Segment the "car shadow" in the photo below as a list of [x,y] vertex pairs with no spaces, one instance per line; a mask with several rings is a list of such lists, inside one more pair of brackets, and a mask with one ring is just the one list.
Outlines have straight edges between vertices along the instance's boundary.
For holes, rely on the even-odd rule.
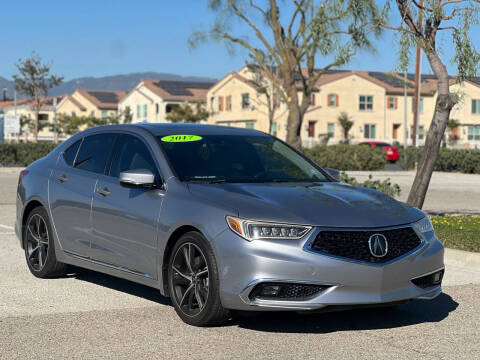
[[86,269],[70,265],[67,277],[76,279],[81,281],[85,281],[119,291],[165,305],[171,305],[169,298],[162,296],[159,290],[154,288],[123,279]]
[[[390,308],[369,308],[321,313],[307,312],[298,313],[294,312],[233,312],[232,319],[224,326],[236,326],[242,328],[266,332],[283,333],[326,333],[355,330],[369,330],[395,328],[430,322],[439,322],[448,317],[451,312],[455,311],[459,304],[446,293],[443,293],[433,300],[414,300],[408,303]],[[159,290],[123,279],[71,265],[67,276],[81,281],[86,281],[118,291],[124,292],[136,296],[164,305],[171,305],[170,299],[161,295]]]
[[390,308],[369,308],[341,311],[320,313],[264,312],[256,314],[249,313],[247,317],[237,316],[233,321],[238,327],[265,332],[288,333],[326,333],[355,330],[369,330],[395,328],[430,322],[439,322],[448,317],[449,313],[455,310],[460,305],[447,294],[443,293],[433,300],[414,300],[408,303]]

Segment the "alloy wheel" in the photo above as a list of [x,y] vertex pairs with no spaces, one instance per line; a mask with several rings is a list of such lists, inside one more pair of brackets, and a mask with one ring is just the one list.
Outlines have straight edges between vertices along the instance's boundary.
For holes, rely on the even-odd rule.
[[31,267],[36,271],[41,271],[46,263],[48,254],[49,236],[46,223],[42,216],[38,214],[34,214],[28,221],[26,229],[26,243],[27,259]]
[[188,316],[194,316],[200,313],[205,306],[208,299],[209,291],[209,273],[208,264],[202,251],[198,246],[193,243],[188,242],[181,245],[176,252],[172,264],[172,279],[174,300],[183,313]]

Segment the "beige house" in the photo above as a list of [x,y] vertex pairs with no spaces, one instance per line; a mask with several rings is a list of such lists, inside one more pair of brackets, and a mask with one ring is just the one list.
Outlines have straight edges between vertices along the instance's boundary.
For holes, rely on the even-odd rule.
[[174,107],[186,102],[191,104],[200,102],[205,103],[208,90],[213,84],[209,82],[190,82],[176,81],[150,80],[146,79],[139,82],[119,103],[119,111],[130,110],[133,116],[133,122],[143,122],[143,121],[155,123],[167,122],[167,115]]
[[117,114],[119,102],[126,96],[126,92],[122,91],[108,90],[94,90],[76,89],[73,94],[65,96],[59,103],[57,106],[57,114],[75,115],[81,117],[94,117],[102,119],[106,119],[108,116]]
[[[412,144],[413,120],[413,98],[414,92],[413,77],[410,73],[407,78],[407,98],[404,97],[404,83],[403,76],[397,74],[378,72],[333,70],[323,75],[318,82],[316,92],[312,94],[311,105],[304,117],[301,135],[304,146],[311,146],[319,143],[328,136],[328,144],[337,143],[343,140],[343,131],[338,122],[338,116],[345,111],[355,123],[349,133],[349,139],[351,143],[373,140],[403,143],[406,129],[407,144]],[[231,72],[212,87],[208,93],[208,106],[213,111],[208,123],[253,128],[266,132],[269,130],[268,109],[265,104],[265,95],[260,92],[246,66],[238,72]],[[458,119],[461,125],[454,133],[458,139],[453,143],[449,142],[449,146],[464,147],[479,147],[480,133],[480,80],[468,81],[461,87],[452,79],[452,90],[460,93],[462,101],[454,110],[451,117]],[[432,75],[423,75],[421,81],[417,143],[423,144],[432,119],[436,98],[437,81]],[[274,124],[271,133],[282,139],[286,139],[287,108],[280,102],[275,113]],[[405,130],[405,116],[407,125]]]
[[[56,99],[57,103],[67,96],[65,95],[54,97],[50,97],[42,99],[42,106],[39,113],[39,121],[46,125],[38,132],[38,140],[40,141],[53,140],[53,133],[50,129],[54,122],[54,99]],[[22,99],[23,100],[18,100],[16,105],[12,102],[11,102],[3,108],[5,114],[17,115],[29,119],[35,119],[35,112],[33,106],[33,102]],[[26,141],[32,138],[32,133],[26,124],[22,130],[21,139]],[[16,139],[18,135],[14,134],[5,134],[5,138],[8,140]]]

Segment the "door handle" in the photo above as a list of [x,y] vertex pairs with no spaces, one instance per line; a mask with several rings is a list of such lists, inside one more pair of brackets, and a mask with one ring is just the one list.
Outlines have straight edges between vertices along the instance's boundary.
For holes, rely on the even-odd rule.
[[96,192],[99,194],[105,197],[110,195],[110,192],[108,188],[106,187],[103,188],[98,188],[97,187]]
[[63,183],[68,181],[68,177],[64,174],[63,174],[59,176],[58,175],[57,180],[61,183]]

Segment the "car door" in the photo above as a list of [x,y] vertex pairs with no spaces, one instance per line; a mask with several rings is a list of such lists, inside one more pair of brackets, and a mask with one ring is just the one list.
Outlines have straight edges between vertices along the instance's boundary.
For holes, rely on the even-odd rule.
[[157,259],[157,241],[156,234],[158,218],[163,200],[164,191],[160,189],[136,188],[131,188],[120,185],[119,178],[120,172],[130,170],[146,169],[155,174],[156,181],[160,184],[161,182],[156,163],[149,148],[141,138],[130,134],[122,134],[117,144],[108,175],[100,176],[96,186],[92,207],[92,219],[93,233],[91,246],[94,258],[104,263],[120,268],[125,271],[150,278],[156,279]]
[[95,135],[91,135],[77,141],[64,152],[59,160],[50,180],[49,200],[53,223],[63,250],[74,254],[88,257],[90,253],[91,215],[91,207],[94,190],[99,175],[104,172],[113,147],[116,135],[105,133]]

